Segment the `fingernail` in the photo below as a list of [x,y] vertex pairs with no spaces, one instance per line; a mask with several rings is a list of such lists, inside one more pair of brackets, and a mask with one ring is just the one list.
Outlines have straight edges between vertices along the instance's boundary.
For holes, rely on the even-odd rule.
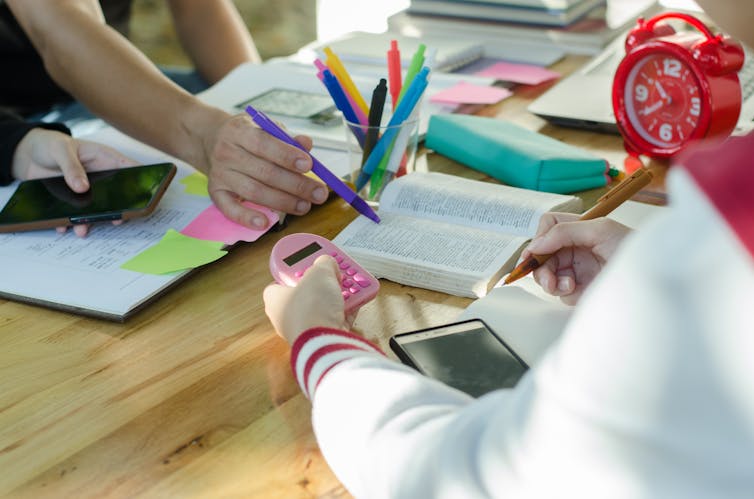
[[302,172],[305,172],[309,170],[309,168],[310,164],[308,160],[303,158],[299,158],[301,159],[296,160],[295,165],[296,169]]
[[89,186],[87,181],[86,180],[81,178],[78,178],[74,180],[75,189],[79,191],[83,191],[88,190]]
[[317,187],[313,192],[313,197],[316,201],[321,202],[325,201],[327,197],[327,190],[322,187]]
[[558,279],[557,286],[559,291],[564,292],[566,292],[570,290],[569,278],[560,278],[562,279]]
[[264,218],[260,217],[255,217],[252,219],[252,223],[255,227],[262,228],[266,227],[267,223],[267,222]]
[[297,202],[296,206],[297,212],[302,213],[304,213],[309,210],[310,204],[307,202],[302,200]]

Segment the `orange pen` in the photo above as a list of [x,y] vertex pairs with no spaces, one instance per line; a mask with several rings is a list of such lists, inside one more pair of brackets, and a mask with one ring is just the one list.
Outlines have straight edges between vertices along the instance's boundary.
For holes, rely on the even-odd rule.
[[[590,220],[605,216],[611,212],[624,202],[632,197],[648,184],[653,179],[653,172],[646,168],[641,168],[625,179],[599,199],[595,205],[589,210],[582,214],[579,220]],[[515,267],[505,279],[504,284],[509,284],[525,276],[545,263],[552,255],[534,255],[532,254]]]

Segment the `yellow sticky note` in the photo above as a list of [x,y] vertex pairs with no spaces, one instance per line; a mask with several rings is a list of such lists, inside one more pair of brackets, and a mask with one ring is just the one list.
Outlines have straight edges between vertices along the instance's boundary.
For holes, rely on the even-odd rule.
[[170,228],[163,238],[156,244],[150,247],[123,264],[120,268],[147,274],[165,274],[197,267],[214,261],[226,255],[227,251],[221,250],[225,243],[201,240],[184,235]]
[[184,185],[186,193],[200,196],[209,197],[208,188],[208,180],[206,176],[200,172],[196,172],[183,178],[180,183]]

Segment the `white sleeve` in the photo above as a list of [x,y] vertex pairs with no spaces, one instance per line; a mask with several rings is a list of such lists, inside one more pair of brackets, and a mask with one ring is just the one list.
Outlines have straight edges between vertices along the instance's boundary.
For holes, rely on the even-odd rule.
[[408,367],[388,359],[363,338],[339,331],[317,329],[308,331],[294,346],[292,361],[294,372],[305,393],[312,396],[314,430],[323,455],[340,480],[355,497],[386,497],[397,498],[438,497],[458,498],[489,497],[504,484],[510,467],[504,460],[505,438],[516,433],[511,390],[500,390],[476,401],[467,395],[424,376]]
[[754,402],[749,385],[754,376],[754,338],[751,334],[751,312],[754,293],[754,264],[724,223],[683,174],[670,175],[677,204],[669,213],[632,236],[586,293],[561,339],[513,390],[499,390],[476,400],[387,359],[366,341],[348,333],[321,331],[320,338],[303,338],[303,347],[294,345],[294,370],[313,403],[313,424],[321,450],[336,475],[355,497],[439,498],[510,497],[751,497],[754,484]]

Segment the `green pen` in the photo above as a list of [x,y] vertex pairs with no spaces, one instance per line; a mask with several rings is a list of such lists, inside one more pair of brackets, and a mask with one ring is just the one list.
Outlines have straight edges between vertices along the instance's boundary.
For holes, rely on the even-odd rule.
[[381,189],[383,177],[386,171],[387,164],[390,158],[395,142],[394,140],[390,145],[370,178],[370,186],[368,196],[369,199],[373,199],[375,196]]
[[412,58],[403,82],[403,85],[399,94],[397,102],[393,102],[392,104],[393,110],[400,101],[413,80],[420,70],[424,62],[424,54],[426,47],[423,43],[420,43]]

